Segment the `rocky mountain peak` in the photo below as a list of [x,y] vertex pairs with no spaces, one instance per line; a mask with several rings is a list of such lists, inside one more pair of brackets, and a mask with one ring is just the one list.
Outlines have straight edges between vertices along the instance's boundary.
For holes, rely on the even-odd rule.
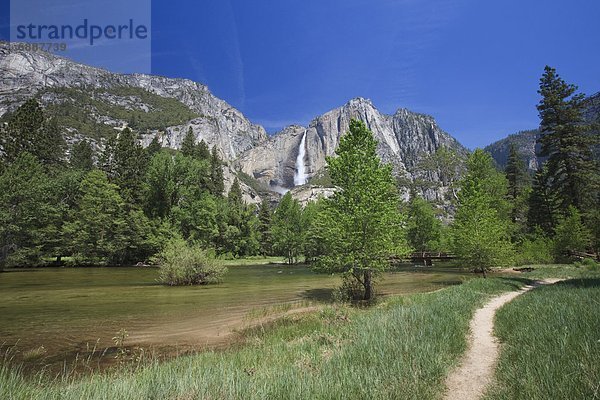
[[[59,102],[72,104],[75,109],[70,111],[81,114],[78,118],[93,118],[86,126],[64,126],[68,132],[80,136],[93,136],[88,130],[106,130],[106,126],[121,126],[127,122],[123,117],[132,114],[132,106],[147,113],[137,115],[142,119],[157,120],[155,124],[144,124],[144,143],[149,143],[157,133],[161,132],[160,137],[164,146],[177,148],[190,127],[198,140],[204,140],[211,146],[217,146],[224,158],[231,161],[244,151],[267,139],[267,134],[263,127],[252,123],[240,112],[224,101],[214,96],[205,85],[190,80],[142,74],[119,74],[77,63],[47,52],[19,50],[5,42],[0,42],[0,116],[14,109],[31,97],[37,96],[49,106]],[[154,104],[144,104],[148,100],[145,92],[152,94],[159,104],[161,98],[174,99],[183,106],[177,106],[179,115],[190,114],[196,115],[180,121],[175,125],[159,126],[161,118],[151,116],[153,109],[160,108]],[[49,90],[54,90],[53,96],[42,96]],[[127,89],[127,95],[122,94],[123,88]],[[132,94],[131,88],[139,90]],[[176,107],[172,102],[166,105]]]
[[[363,121],[379,141],[378,152],[384,162],[393,163],[395,174],[412,176],[412,171],[420,158],[431,153],[441,146],[446,146],[466,151],[457,141],[438,127],[432,117],[414,113],[401,108],[393,115],[386,115],[379,112],[370,100],[359,97],[351,100],[345,104],[313,119],[307,127],[291,126],[272,136],[269,140],[242,154],[237,162],[240,170],[271,187],[290,189],[294,187],[294,176],[300,169],[310,178],[314,176],[326,166],[326,157],[334,154],[341,136],[349,129],[351,118]],[[304,142],[304,152],[303,165],[299,165],[300,144]]]

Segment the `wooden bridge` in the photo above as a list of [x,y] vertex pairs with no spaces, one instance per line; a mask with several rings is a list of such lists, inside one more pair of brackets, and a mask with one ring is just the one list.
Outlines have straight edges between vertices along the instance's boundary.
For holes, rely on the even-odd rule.
[[444,261],[453,260],[457,258],[453,253],[441,252],[414,252],[403,258],[395,257],[391,258],[390,262],[404,262],[409,261],[421,264],[425,266],[429,266],[433,265],[433,260],[440,261]]

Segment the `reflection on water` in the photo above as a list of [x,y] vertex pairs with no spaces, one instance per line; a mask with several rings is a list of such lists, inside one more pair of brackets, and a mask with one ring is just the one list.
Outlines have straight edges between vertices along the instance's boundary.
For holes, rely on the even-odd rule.
[[[54,268],[11,271],[0,274],[0,344],[9,345],[18,342],[21,348],[34,348],[43,345],[50,355],[66,354],[99,340],[100,346],[112,346],[111,338],[122,328],[130,333],[129,341],[149,345],[206,344],[236,328],[252,310],[284,304],[311,301],[319,302],[330,301],[332,288],[340,283],[338,276],[313,274],[306,266],[258,265],[229,267],[229,273],[222,284],[209,286],[165,287],[156,282],[157,270],[152,268]],[[384,295],[420,292],[434,290],[448,285],[460,283],[468,274],[449,268],[417,268],[405,266],[384,274],[377,290]]]

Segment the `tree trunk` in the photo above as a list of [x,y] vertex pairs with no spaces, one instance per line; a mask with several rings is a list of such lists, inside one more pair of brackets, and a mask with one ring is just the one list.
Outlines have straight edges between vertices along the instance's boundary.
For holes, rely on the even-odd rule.
[[363,276],[364,296],[363,300],[371,300],[373,294],[372,291],[372,271],[370,270],[365,270]]

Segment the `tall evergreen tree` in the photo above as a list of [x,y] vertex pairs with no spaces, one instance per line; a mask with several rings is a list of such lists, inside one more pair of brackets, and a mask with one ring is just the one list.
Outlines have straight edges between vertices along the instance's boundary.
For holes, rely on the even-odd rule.
[[150,143],[146,149],[146,152],[148,156],[148,159],[152,158],[156,153],[160,152],[160,151],[162,147],[158,139],[158,136],[155,136]]
[[69,163],[71,167],[79,170],[88,171],[94,168],[93,154],[93,150],[90,144],[87,140],[81,140],[72,146],[71,155],[70,153]]
[[266,256],[271,254],[272,250],[271,226],[272,216],[272,212],[267,199],[263,199],[259,207],[258,214],[258,231],[260,238],[260,251],[261,255]]
[[128,128],[124,128],[119,134],[114,149],[114,175],[112,181],[119,186],[121,195],[123,199],[128,206],[134,206],[143,204],[143,180],[147,163],[146,155],[143,148],[137,139],[137,134]]
[[378,143],[362,121],[352,120],[348,132],[341,137],[336,156],[326,159],[333,184],[341,189],[325,202],[324,210],[320,214],[318,220],[318,235],[326,244],[326,254],[318,258],[316,269],[329,272],[342,272],[355,284],[360,285],[363,299],[370,300],[374,295],[374,279],[376,274],[387,269],[389,265],[388,258],[392,255],[402,255],[409,251],[404,228],[404,216],[399,212],[400,199],[390,165],[383,165],[376,151]]
[[196,157],[196,138],[191,126],[190,126],[182,142],[181,147],[181,152],[184,156],[191,157]]
[[[49,240],[57,235],[54,223],[58,215],[56,207],[52,200],[51,182],[42,165],[34,156],[26,152],[21,152],[0,176],[0,265],[4,262],[14,265],[26,266],[39,264],[48,244]],[[10,254],[9,260],[3,260],[2,257]]]
[[560,200],[562,211],[566,212],[569,206],[573,206],[583,212],[587,212],[598,204],[598,182],[599,176],[598,167],[592,156],[592,145],[598,140],[596,135],[590,135],[586,134],[590,127],[583,123],[584,94],[575,94],[577,87],[571,84],[567,84],[556,72],[554,68],[546,66],[540,82],[540,87],[538,93],[543,97],[537,107],[541,121],[539,142],[541,146],[540,156],[548,157],[547,161],[549,177],[548,183]]
[[34,156],[45,166],[54,165],[60,163],[64,155],[65,142],[55,119],[47,117],[40,105],[35,99],[29,99],[12,114],[8,118],[7,125],[0,132],[0,147],[2,150],[5,163],[11,163],[23,152],[27,152]]
[[224,185],[223,164],[216,147],[217,146],[213,146],[210,159],[211,179],[212,184],[211,191],[213,195],[218,197],[223,196],[224,190]]
[[118,191],[118,187],[110,183],[104,173],[98,170],[92,170],[85,177],[81,183],[80,189],[81,195],[74,213],[73,222],[67,223],[64,228],[65,234],[69,239],[73,253],[84,262],[93,263],[107,263],[120,262],[127,244],[126,239],[127,226],[125,204]]
[[171,155],[165,152],[157,152],[150,160],[145,176],[143,188],[144,192],[144,209],[149,217],[154,218],[165,218],[169,216],[172,206],[177,203],[177,186],[175,174],[175,161]]
[[538,169],[533,179],[532,185],[532,189],[528,198],[528,205],[527,224],[529,232],[533,233],[540,229],[546,236],[551,237],[554,235],[554,229],[558,221],[559,217],[560,202],[556,193],[552,188],[549,182],[548,169],[546,164]]
[[510,210],[510,217],[513,224],[513,241],[520,241],[523,235],[526,231],[527,225],[528,201],[530,190],[530,177],[527,172],[525,163],[519,153],[515,144],[511,144],[507,164],[505,168],[505,174],[508,186],[507,194]]
[[198,144],[196,149],[197,157],[202,160],[210,160],[211,156],[211,153],[209,148],[206,142],[202,139]]

